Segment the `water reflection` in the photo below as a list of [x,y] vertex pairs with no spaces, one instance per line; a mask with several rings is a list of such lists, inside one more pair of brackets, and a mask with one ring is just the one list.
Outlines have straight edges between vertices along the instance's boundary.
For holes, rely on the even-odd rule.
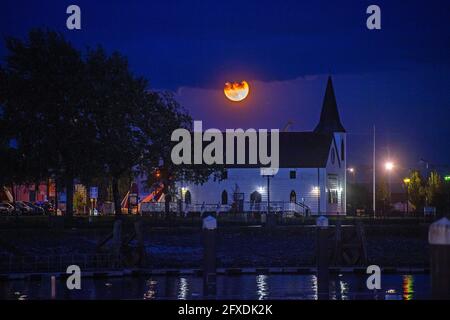
[[[202,277],[190,276],[152,276],[151,278],[131,277],[104,279],[84,278],[81,290],[68,290],[65,285],[65,281],[57,281],[56,299],[178,299],[182,300],[201,299],[203,290]],[[313,275],[241,275],[237,276],[219,275],[217,279],[217,299],[252,299],[256,300],[279,299],[318,299],[317,286],[317,277]],[[430,286],[429,275],[388,275],[382,276],[382,290],[376,292],[366,289],[366,275],[342,274],[330,279],[330,298],[339,300],[356,299],[424,299],[430,297]],[[24,280],[0,282],[0,299],[51,299],[50,277],[38,281]]]
[[348,294],[349,290],[349,284],[342,280],[339,281],[340,292],[340,296],[341,300],[349,300]]
[[258,299],[259,300],[264,300],[268,295],[267,275],[259,275],[256,277],[257,293],[256,291]]
[[414,289],[414,277],[411,275],[404,275],[403,278],[403,299],[406,300],[411,300],[413,299]]
[[186,300],[188,296],[189,290],[188,282],[187,279],[182,277],[182,278],[179,279],[179,283],[178,300]]
[[313,275],[312,277],[311,288],[313,292],[313,294],[311,298],[314,300],[318,300],[318,289],[317,276]]
[[148,288],[147,290],[144,294],[144,299],[146,300],[150,300],[155,299],[156,295],[156,289],[157,281],[151,280],[152,279],[148,280],[147,281],[146,283]]

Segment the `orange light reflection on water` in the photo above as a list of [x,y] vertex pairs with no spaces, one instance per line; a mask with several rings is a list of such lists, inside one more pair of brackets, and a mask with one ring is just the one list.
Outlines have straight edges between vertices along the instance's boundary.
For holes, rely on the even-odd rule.
[[403,292],[403,299],[406,300],[411,300],[413,299],[414,289],[414,279],[412,275],[404,275],[403,278],[403,286],[402,284]]

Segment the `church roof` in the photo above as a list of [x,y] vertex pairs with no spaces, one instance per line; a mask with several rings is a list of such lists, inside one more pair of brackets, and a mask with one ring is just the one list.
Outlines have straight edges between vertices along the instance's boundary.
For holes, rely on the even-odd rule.
[[307,168],[315,168],[326,167],[329,153],[333,137],[331,134],[324,134],[312,132],[282,132],[280,135],[280,167]]
[[329,75],[321,113],[320,120],[314,131],[315,133],[321,133],[346,132],[341,122],[338,110],[334,91],[331,77]]
[[[279,132],[279,168],[324,168],[327,164],[329,153],[333,139],[333,135],[311,132]],[[233,165],[226,164],[222,165],[226,168],[258,168],[267,166],[260,163],[254,164],[237,164],[237,145],[235,142],[234,147],[234,156],[235,160]],[[245,156],[246,162],[248,162],[249,156],[249,147],[247,142],[245,145]],[[272,140],[268,136],[268,151],[272,150],[270,141]],[[225,144],[225,137],[223,138],[224,144],[224,157],[226,157]],[[193,165],[197,167],[202,165]],[[203,145],[208,144],[204,142]]]

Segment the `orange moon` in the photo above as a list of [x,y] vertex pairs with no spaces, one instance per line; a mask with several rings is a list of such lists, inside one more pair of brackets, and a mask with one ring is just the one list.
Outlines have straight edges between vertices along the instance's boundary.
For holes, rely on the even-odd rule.
[[226,82],[224,88],[224,93],[227,98],[232,101],[237,102],[244,100],[248,95],[249,93],[249,86],[247,82],[246,81],[242,81],[241,83],[236,82],[230,83],[231,82]]

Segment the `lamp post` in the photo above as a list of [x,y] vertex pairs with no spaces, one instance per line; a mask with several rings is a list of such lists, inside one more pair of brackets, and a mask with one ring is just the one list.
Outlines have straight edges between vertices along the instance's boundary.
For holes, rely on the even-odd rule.
[[387,171],[388,175],[389,194],[389,199],[391,196],[391,172],[393,171],[394,167],[394,166],[393,162],[389,161],[388,160],[385,164],[385,170]]
[[411,179],[409,178],[404,178],[403,181],[405,186],[406,192],[406,212],[408,216],[409,214],[409,184],[411,181]]
[[355,180],[355,168],[351,167],[347,169],[348,171],[352,176],[352,182],[354,185],[356,181]]
[[273,169],[271,168],[261,168],[261,175],[267,179],[267,226],[271,227],[275,225],[275,218],[271,212],[270,207],[270,178],[272,178],[275,174]]
[[447,192],[449,197],[448,200],[447,211],[450,207],[450,175],[446,175],[445,177],[444,175],[444,182],[445,182],[447,186],[446,187]]

